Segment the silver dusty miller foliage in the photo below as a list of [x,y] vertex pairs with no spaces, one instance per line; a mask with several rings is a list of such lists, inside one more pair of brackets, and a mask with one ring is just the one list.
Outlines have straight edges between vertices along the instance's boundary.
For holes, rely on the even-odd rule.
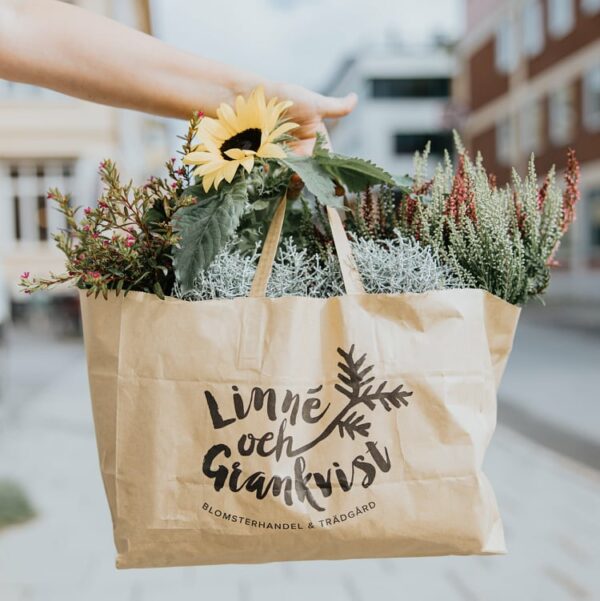
[[[413,240],[399,234],[393,239],[381,241],[358,239],[351,243],[356,264],[367,293],[403,293],[462,287],[464,283],[449,267],[441,263],[430,247],[423,247]],[[337,257],[332,254],[324,258],[317,255],[309,255],[306,249],[299,249],[290,237],[283,241],[277,255],[267,289],[267,297],[302,296],[324,298],[344,294],[344,288]],[[205,300],[223,298],[229,299],[248,295],[260,255],[258,246],[252,255],[242,255],[236,248],[233,240],[213,261],[208,269],[199,273],[192,290],[184,293],[176,283],[172,295],[187,300]]]

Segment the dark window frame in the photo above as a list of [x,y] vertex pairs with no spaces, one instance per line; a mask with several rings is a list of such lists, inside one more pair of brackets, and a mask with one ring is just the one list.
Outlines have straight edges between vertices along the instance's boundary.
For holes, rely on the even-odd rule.
[[369,78],[370,96],[375,99],[396,98],[431,98],[438,99],[449,98],[451,95],[451,77],[409,77],[405,78]]

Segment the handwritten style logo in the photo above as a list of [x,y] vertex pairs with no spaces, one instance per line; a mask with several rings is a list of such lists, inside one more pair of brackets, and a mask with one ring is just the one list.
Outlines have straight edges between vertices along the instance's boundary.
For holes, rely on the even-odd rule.
[[[270,495],[281,498],[290,507],[296,499],[320,511],[326,511],[323,502],[337,489],[346,492],[359,485],[366,489],[374,482],[379,469],[383,474],[392,468],[387,447],[379,448],[377,441],[371,439],[371,422],[367,421],[364,410],[375,411],[379,405],[388,412],[408,405],[407,398],[414,394],[401,384],[391,389],[386,381],[376,384],[372,375],[373,365],[366,366],[366,353],[356,359],[354,345],[347,351],[336,349],[341,358],[335,389],[347,401],[314,439],[300,444],[286,430],[301,421],[307,424],[325,423],[327,414],[334,412],[331,402],[325,406],[318,396],[324,385],[308,389],[302,401],[301,395],[288,389],[280,401],[274,389],[255,387],[251,390],[249,400],[245,401],[237,386],[232,387],[232,402],[235,417],[223,417],[219,403],[212,393],[206,389],[205,394],[214,430],[220,430],[245,419],[253,412],[265,412],[269,422],[275,425],[273,429],[259,435],[247,432],[239,437],[236,451],[240,458],[255,455],[266,458],[273,457],[278,462],[282,457],[295,459],[291,473],[283,475],[269,475],[262,471],[246,474],[228,445],[222,443],[213,445],[205,454],[203,462],[203,474],[211,479],[216,492],[226,488],[233,492],[248,491],[261,500]],[[348,467],[343,468],[339,461],[332,461],[332,466],[324,472],[309,471],[305,455],[335,433],[340,436],[364,441],[364,450],[353,458]]]

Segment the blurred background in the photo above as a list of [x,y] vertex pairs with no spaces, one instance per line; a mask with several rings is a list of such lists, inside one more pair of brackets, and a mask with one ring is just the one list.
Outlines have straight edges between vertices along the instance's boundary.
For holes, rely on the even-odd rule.
[[0,80],[0,396],[0,601],[218,599],[251,599],[422,600],[600,600],[600,0],[369,0],[203,0],[81,0],[72,2],[152,34],[186,50],[243,67],[270,78],[296,82],[333,95],[356,90],[361,103],[351,116],[330,126],[335,150],[372,159],[396,174],[410,172],[413,153],[429,140],[435,157],[451,146],[452,130],[457,128],[470,151],[482,151],[487,167],[504,183],[513,165],[522,172],[532,151],[541,174],[555,164],[560,175],[565,166],[567,147],[575,148],[581,164],[582,193],[577,220],[563,243],[546,302],[525,307],[499,398],[499,425],[484,466],[499,497],[509,549],[508,556],[274,564],[117,572],[114,568],[110,520],[99,475],[76,298],[70,291],[26,298],[16,288],[20,272],[38,274],[63,268],[49,236],[64,224],[45,198],[46,189],[55,186],[73,194],[75,204],[92,205],[100,190],[96,167],[103,157],[115,158],[126,175],[140,180],[160,170],[165,159],[174,154],[182,123],[95,105],[36,88]]

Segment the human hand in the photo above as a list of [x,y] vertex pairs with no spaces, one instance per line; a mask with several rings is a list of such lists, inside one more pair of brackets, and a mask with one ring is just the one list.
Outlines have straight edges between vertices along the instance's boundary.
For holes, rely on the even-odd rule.
[[265,87],[267,96],[276,96],[281,100],[290,100],[294,103],[288,110],[285,116],[300,126],[291,132],[297,139],[290,143],[290,146],[295,153],[302,155],[307,155],[311,153],[315,142],[317,133],[321,133],[327,137],[327,132],[323,120],[325,118],[340,118],[346,116],[356,107],[357,97],[353,92],[342,98],[325,96],[298,85],[292,84],[275,84]]

